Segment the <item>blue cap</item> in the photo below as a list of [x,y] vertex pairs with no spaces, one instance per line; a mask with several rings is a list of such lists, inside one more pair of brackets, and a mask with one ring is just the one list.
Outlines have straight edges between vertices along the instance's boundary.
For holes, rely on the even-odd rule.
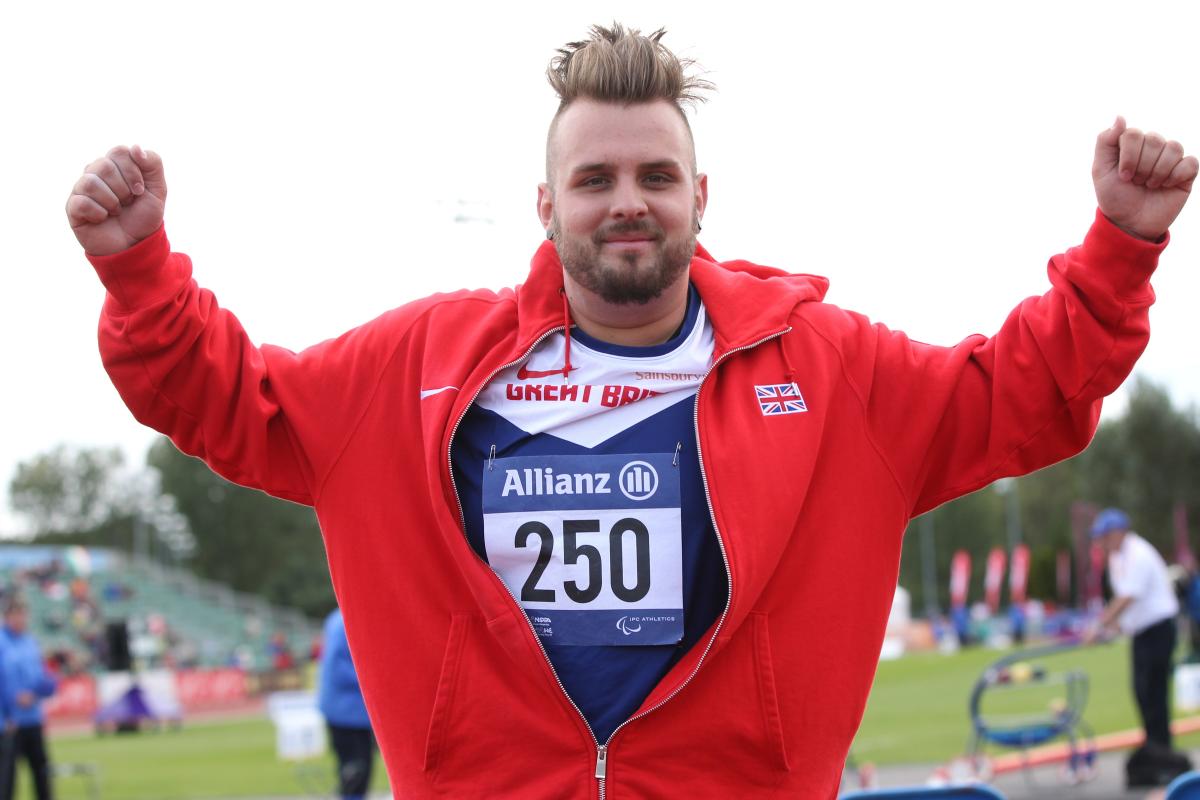
[[1111,532],[1121,530],[1130,530],[1130,521],[1128,515],[1116,508],[1109,508],[1102,511],[1096,516],[1091,529],[1091,537],[1096,538]]

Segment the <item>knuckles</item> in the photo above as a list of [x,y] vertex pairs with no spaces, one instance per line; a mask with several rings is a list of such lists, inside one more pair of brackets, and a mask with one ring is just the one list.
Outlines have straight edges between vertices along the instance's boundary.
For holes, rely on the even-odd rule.
[[110,159],[106,158],[96,162],[96,169],[92,171],[111,186],[118,182],[121,178],[120,173],[115,164]]
[[100,201],[109,200],[113,199],[114,194],[108,182],[102,177],[94,173],[88,173],[81,177],[77,185],[82,189],[84,194]]
[[1166,138],[1156,132],[1148,132],[1144,138],[1144,145],[1155,149],[1160,150],[1166,145]]
[[107,185],[100,176],[93,172],[88,172],[81,176],[76,186],[85,193],[89,193],[101,189],[106,189]]
[[68,200],[66,209],[69,220],[73,223],[80,222],[98,223],[104,221],[108,216],[107,210],[88,198],[81,195],[72,195]]

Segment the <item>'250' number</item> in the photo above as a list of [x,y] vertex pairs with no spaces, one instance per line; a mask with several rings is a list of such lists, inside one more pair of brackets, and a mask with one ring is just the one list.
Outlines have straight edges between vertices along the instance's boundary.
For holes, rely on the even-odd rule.
[[[631,603],[639,601],[646,596],[650,588],[649,532],[644,523],[635,518],[626,517],[616,521],[609,532],[609,561],[612,592],[620,600]],[[603,556],[595,545],[577,543],[578,533],[599,533],[600,527],[599,520],[563,520],[563,563],[569,566],[577,564],[581,558],[587,560],[588,582],[582,587],[574,580],[564,582],[563,587],[568,597],[576,603],[587,604],[598,597],[603,587]],[[554,534],[547,525],[538,521],[530,521],[521,525],[516,532],[514,545],[520,548],[528,547],[531,537],[540,537],[540,547],[536,563],[521,589],[521,600],[535,602],[555,602],[556,595],[554,589],[540,588],[537,585],[552,557],[554,546]],[[626,533],[633,533],[635,546],[636,578],[634,586],[628,588],[624,583],[624,561],[623,540]]]

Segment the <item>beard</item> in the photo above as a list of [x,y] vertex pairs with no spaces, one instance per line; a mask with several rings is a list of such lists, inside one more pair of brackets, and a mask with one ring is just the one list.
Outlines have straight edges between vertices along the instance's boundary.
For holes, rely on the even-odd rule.
[[[607,303],[618,305],[644,305],[657,298],[686,271],[695,252],[696,238],[693,232],[677,240],[670,240],[655,222],[640,221],[619,223],[598,230],[590,237],[573,237],[559,233],[554,238],[559,257],[567,274],[579,285],[602,298]],[[654,251],[647,255],[634,252],[603,257],[602,250],[607,238],[623,234],[649,234],[657,242]],[[560,231],[557,220],[553,220],[552,230]],[[647,263],[638,265],[645,258]]]

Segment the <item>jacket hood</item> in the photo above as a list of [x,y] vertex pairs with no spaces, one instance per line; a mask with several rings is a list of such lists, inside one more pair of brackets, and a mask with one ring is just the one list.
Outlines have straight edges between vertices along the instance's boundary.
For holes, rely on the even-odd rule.
[[[802,302],[822,301],[830,284],[826,278],[807,274],[796,274],[742,260],[717,262],[702,245],[698,245],[690,266],[690,278],[703,300],[720,297],[721,303],[705,303],[714,326],[718,351],[724,351],[756,340],[786,328],[792,311]],[[542,244],[534,255],[528,280],[517,289],[520,324],[519,337],[523,349],[550,326],[564,324],[562,291],[563,287],[562,265],[553,241]]]

